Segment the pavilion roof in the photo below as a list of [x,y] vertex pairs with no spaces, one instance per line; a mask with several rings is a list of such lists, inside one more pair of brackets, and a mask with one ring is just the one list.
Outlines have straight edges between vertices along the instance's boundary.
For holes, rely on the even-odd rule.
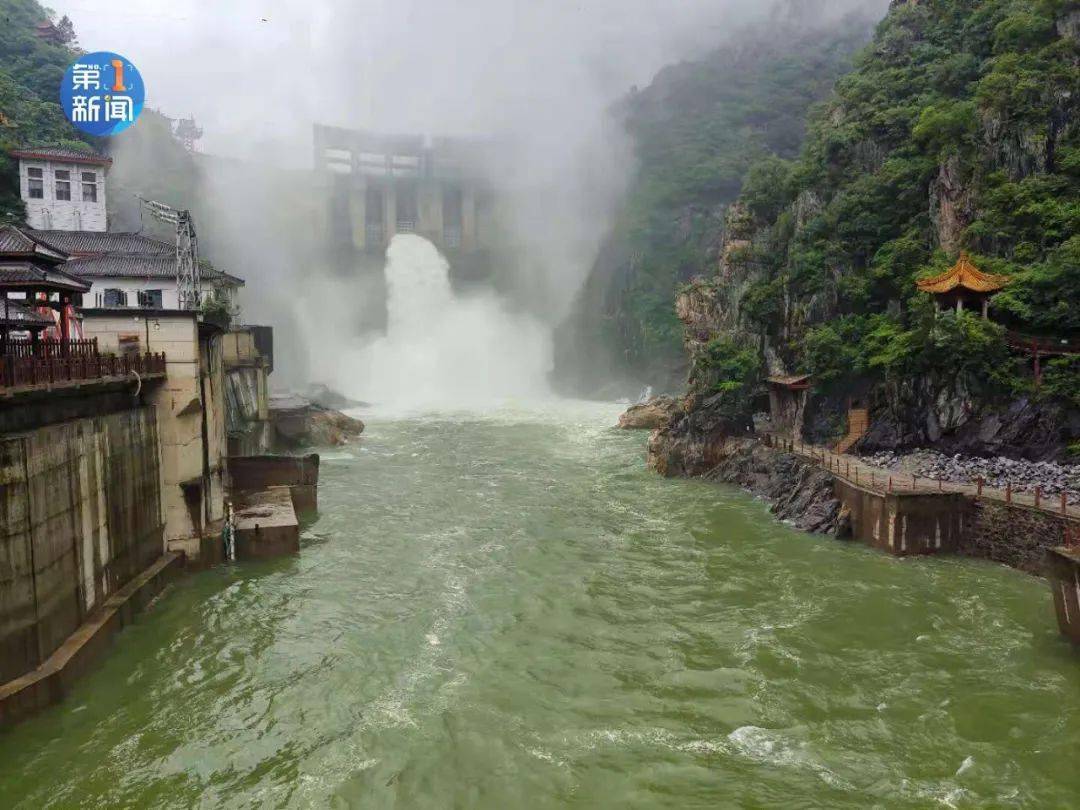
[[944,273],[916,281],[919,290],[934,294],[943,294],[960,287],[973,292],[988,293],[1000,290],[1012,279],[1008,276],[986,273],[978,269],[970,260],[966,252],[962,252],[960,258],[954,266]]
[[7,259],[0,257],[0,290],[48,291],[86,293],[90,290],[91,284],[74,277],[54,267],[39,264],[29,260]]
[[37,235],[27,229],[22,229],[12,225],[0,226],[0,260],[7,260],[26,259],[44,261],[54,264],[62,263],[68,259],[68,254],[63,250]]
[[21,302],[9,299],[5,306],[0,302],[0,326],[6,326],[10,329],[35,331],[56,326],[52,316],[26,306]]

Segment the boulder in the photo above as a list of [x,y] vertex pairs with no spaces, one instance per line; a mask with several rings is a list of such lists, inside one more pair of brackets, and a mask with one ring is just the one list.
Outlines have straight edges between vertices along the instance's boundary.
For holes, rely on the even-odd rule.
[[676,406],[676,402],[673,398],[666,396],[655,396],[644,402],[630,406],[619,418],[618,427],[624,429],[641,429],[654,430],[667,425]]
[[313,383],[308,388],[304,395],[307,400],[324,408],[339,410],[346,408],[368,407],[371,403],[351,399],[321,383]]
[[339,411],[321,406],[303,397],[290,395],[285,397],[272,397],[270,404],[270,418],[273,430],[274,444],[279,449],[291,450],[314,446],[341,446],[361,434],[365,426],[361,420],[350,417]]

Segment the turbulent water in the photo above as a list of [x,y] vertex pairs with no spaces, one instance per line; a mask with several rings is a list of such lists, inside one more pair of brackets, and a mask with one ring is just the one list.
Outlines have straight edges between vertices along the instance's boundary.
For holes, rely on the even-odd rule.
[[[465,296],[455,294],[451,286],[447,261],[431,242],[417,235],[401,234],[395,236],[386,253],[387,333],[374,340],[333,355],[335,386],[361,401],[378,400],[380,404],[398,409],[475,405],[523,397],[531,399],[548,394],[546,378],[552,364],[551,330],[526,314],[510,312],[492,292],[475,291]],[[345,316],[332,316],[330,322],[343,323]]]
[[897,560],[857,545],[801,534],[772,521],[763,505],[736,491],[701,482],[663,480],[643,470],[643,435],[611,430],[615,408],[564,404],[545,410],[371,421],[362,444],[323,456],[320,518],[307,529],[299,557],[223,567],[181,579],[119,637],[102,663],[56,708],[0,736],[0,807],[267,807],[536,808],[784,806],[788,807],[1071,806],[1080,790],[1080,659],[1057,637],[1046,584],[1001,567],[961,560]]

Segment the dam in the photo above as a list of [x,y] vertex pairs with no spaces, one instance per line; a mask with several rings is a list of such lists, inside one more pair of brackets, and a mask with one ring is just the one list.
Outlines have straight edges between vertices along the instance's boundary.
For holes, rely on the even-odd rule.
[[394,135],[317,125],[313,129],[315,173],[326,234],[333,245],[358,252],[381,255],[396,234],[419,234],[451,256],[472,254],[486,246],[485,228],[491,213],[491,190],[486,178],[486,162],[491,160],[492,144],[480,139],[442,136]]

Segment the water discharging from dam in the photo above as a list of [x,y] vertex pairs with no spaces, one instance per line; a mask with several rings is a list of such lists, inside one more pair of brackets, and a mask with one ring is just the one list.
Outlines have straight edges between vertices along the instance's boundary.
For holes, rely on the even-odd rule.
[[416,235],[396,235],[387,252],[386,274],[388,322],[386,335],[348,353],[343,364],[349,369],[348,379],[340,383],[348,395],[394,409],[483,408],[509,400],[533,400],[550,395],[546,380],[552,361],[550,329],[526,314],[512,313],[492,292],[457,296],[451,288],[448,263],[431,242]]

